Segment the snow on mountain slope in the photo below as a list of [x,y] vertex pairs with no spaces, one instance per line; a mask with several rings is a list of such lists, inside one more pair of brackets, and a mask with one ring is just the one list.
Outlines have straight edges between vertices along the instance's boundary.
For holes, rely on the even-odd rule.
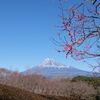
[[46,77],[71,77],[81,75],[87,76],[91,76],[92,74],[92,72],[89,72],[85,71],[72,67],[67,66],[63,64],[57,62],[48,58],[46,58],[42,63],[36,66],[34,66],[34,67],[27,70],[21,73],[24,75],[38,74],[42,75]]
[[68,67],[66,65],[59,63],[49,58],[46,58],[42,63],[37,66],[42,67],[48,67],[59,68],[63,68]]

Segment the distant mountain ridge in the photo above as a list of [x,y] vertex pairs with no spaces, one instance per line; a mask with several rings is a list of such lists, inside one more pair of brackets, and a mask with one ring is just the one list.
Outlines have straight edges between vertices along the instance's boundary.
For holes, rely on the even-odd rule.
[[68,66],[55,61],[49,58],[46,58],[42,63],[36,66],[34,66],[34,67],[27,70],[21,73],[24,75],[27,75],[38,74],[42,75],[46,77],[50,77],[48,78],[53,77],[72,77],[81,75],[82,76],[91,76],[94,74],[91,72],[85,71],[78,69],[77,68]]
[[[35,66],[23,72],[15,72],[2,68],[0,70],[0,77],[6,77],[7,79],[11,79],[11,77],[15,77],[19,75],[25,75],[23,76],[30,75],[41,75],[48,78],[61,77],[68,77],[83,76],[92,76],[94,75],[93,72],[84,71],[76,68],[74,67],[68,66],[61,63],[55,61],[49,58],[46,58],[42,63]],[[100,73],[96,73],[97,76],[100,76]]]
[[12,73],[13,72],[7,69],[1,68],[0,69],[0,77],[7,77],[11,75]]

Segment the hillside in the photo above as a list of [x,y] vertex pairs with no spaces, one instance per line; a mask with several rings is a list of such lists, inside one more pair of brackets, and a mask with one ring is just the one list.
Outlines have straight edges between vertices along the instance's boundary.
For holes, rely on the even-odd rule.
[[43,96],[43,95],[34,94],[30,92],[25,91],[21,89],[15,88],[13,87],[0,84],[0,100],[67,100],[65,98],[59,97]]

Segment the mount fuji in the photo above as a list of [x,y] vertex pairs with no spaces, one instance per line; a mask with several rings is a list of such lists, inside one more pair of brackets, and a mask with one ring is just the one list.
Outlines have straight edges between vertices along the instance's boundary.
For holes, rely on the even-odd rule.
[[57,62],[51,59],[47,58],[42,62],[42,63],[27,70],[21,73],[21,74],[25,75],[29,75],[36,74],[42,75],[48,78],[52,77],[50,78],[55,77],[72,77],[81,75],[84,76],[91,76],[94,74],[92,72],[84,71],[73,67],[67,66],[63,64]]

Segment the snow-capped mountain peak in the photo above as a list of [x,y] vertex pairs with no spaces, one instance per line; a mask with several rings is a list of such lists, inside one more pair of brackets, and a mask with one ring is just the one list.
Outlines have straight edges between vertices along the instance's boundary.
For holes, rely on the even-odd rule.
[[92,76],[92,72],[89,72],[78,69],[73,67],[67,66],[58,62],[56,62],[56,61],[49,58],[46,58],[41,64],[34,66],[34,67],[23,72],[21,73],[24,75],[34,75],[35,74],[42,75],[48,78],[59,77],[68,77],[83,76]]
[[63,64],[57,62],[52,59],[48,58],[46,58],[40,65],[39,63],[39,67],[48,67],[61,68],[65,68],[67,66]]

